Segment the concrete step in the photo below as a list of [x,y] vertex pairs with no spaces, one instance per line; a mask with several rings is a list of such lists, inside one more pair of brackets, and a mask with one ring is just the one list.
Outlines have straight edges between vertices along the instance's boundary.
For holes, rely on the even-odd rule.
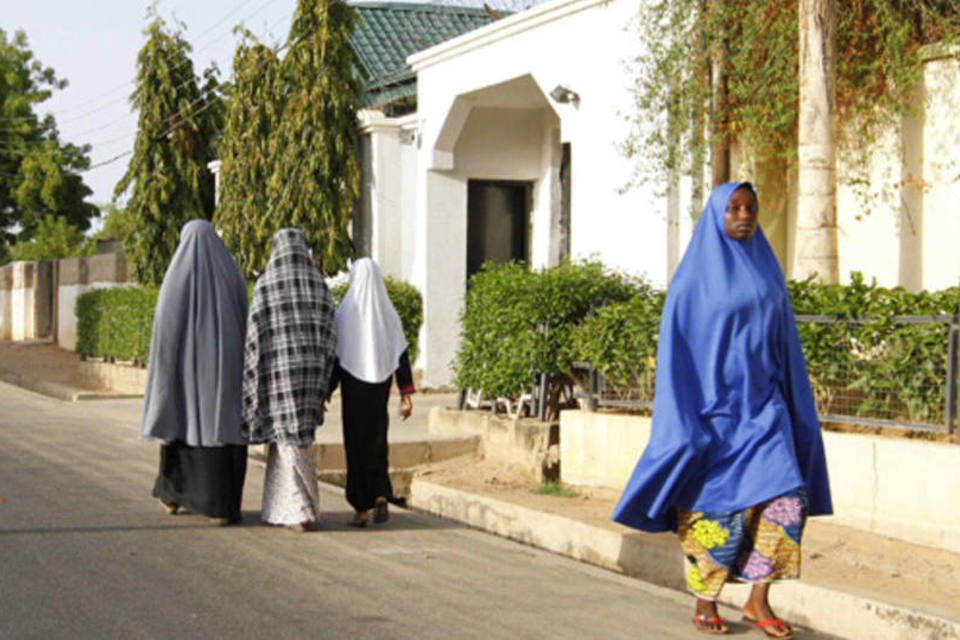
[[[477,436],[437,440],[397,442],[389,444],[390,477],[395,497],[404,502],[409,495],[409,489],[415,470],[425,465],[464,456],[474,456],[478,452],[480,440]],[[343,443],[315,443],[314,448],[316,454],[318,479],[323,482],[342,487],[346,485],[346,467]],[[268,445],[255,445],[250,447],[250,457],[261,462],[266,462]]]

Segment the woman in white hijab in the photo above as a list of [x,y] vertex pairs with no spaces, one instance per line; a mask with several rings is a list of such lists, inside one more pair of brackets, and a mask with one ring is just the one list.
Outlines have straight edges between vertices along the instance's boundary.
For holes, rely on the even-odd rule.
[[141,433],[142,438],[161,442],[160,467],[153,492],[171,515],[183,508],[206,515],[220,525],[239,521],[247,455],[246,439],[241,433],[241,383],[247,295],[243,277],[219,236],[208,222],[196,219],[183,225],[179,242],[160,289],[153,324]]
[[333,328],[334,307],[332,297],[322,275],[315,267],[303,235],[299,230],[289,228],[278,231],[273,237],[271,254],[266,269],[258,279],[253,293],[248,322],[243,390],[245,428],[251,443],[270,443],[265,475],[261,515],[262,521],[302,532],[312,527],[319,517],[319,497],[313,448],[316,428],[323,423],[323,410],[335,358],[336,338]]
[[331,394],[338,384],[341,388],[344,443],[347,462],[346,498],[355,511],[352,526],[365,527],[369,519],[369,510],[374,509],[374,522],[383,523],[389,518],[387,503],[393,496],[388,471],[388,403],[391,386],[394,376],[401,396],[401,415],[405,420],[412,412],[411,394],[415,392],[404,333],[400,319],[389,298],[377,264],[371,258],[361,258],[351,265],[349,288],[336,313],[335,320],[338,360],[331,386]]

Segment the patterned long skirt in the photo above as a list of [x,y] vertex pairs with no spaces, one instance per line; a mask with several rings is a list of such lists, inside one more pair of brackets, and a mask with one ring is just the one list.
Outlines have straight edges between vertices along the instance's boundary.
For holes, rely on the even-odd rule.
[[271,443],[269,447],[262,501],[261,520],[269,524],[284,525],[292,525],[316,522],[319,518],[319,495],[316,471],[315,453],[312,446],[299,446],[281,443]]
[[736,512],[711,512],[677,509],[678,532],[685,557],[685,575],[688,588],[697,597],[715,601],[726,582],[740,581],[757,584],[800,577],[801,539],[807,516],[808,504],[806,492],[800,488],[761,504]]

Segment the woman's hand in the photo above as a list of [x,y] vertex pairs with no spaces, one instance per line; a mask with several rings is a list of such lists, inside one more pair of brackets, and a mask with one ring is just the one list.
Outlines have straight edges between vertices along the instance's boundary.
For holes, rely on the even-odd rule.
[[401,404],[400,413],[403,420],[408,419],[412,413],[413,405],[411,395],[401,395]]

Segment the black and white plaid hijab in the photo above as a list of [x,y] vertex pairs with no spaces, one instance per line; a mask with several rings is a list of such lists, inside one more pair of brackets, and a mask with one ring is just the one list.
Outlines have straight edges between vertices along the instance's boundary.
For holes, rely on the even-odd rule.
[[316,426],[323,424],[323,408],[336,355],[336,337],[333,326],[334,314],[333,299],[322,275],[314,266],[301,231],[289,228],[278,231],[273,237],[271,255],[266,269],[258,279],[253,293],[247,325],[243,390],[244,429],[252,443],[280,442],[302,446],[313,443]]

